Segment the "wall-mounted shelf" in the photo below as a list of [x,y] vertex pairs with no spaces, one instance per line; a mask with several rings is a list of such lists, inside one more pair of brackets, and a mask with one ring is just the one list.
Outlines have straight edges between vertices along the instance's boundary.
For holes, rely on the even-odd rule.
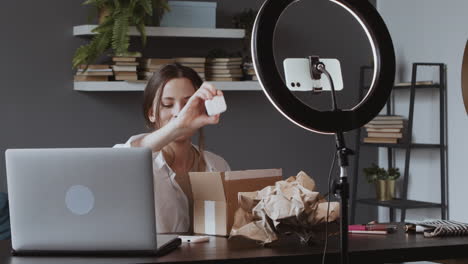
[[[241,29],[219,28],[193,28],[171,27],[146,27],[146,33],[148,37],[181,37],[204,38],[227,38],[240,39],[244,38],[245,34],[245,30]],[[91,31],[98,25],[81,25],[73,27],[73,36],[90,36],[96,34]],[[139,32],[137,31],[135,27],[130,27],[129,32],[129,36],[140,36]]]
[[[79,91],[95,92],[112,91],[143,91],[146,85],[146,81],[127,81],[114,81],[110,82],[74,82],[74,90]],[[261,87],[258,81],[239,81],[237,82],[212,82],[217,89],[224,91],[260,91]]]

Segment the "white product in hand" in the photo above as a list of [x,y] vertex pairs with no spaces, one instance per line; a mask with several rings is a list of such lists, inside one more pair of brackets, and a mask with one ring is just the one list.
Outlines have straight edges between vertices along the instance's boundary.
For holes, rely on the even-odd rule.
[[205,103],[206,110],[208,115],[211,116],[219,114],[225,112],[227,108],[226,103],[223,96],[218,96],[212,97],[214,98],[210,100],[206,100]]

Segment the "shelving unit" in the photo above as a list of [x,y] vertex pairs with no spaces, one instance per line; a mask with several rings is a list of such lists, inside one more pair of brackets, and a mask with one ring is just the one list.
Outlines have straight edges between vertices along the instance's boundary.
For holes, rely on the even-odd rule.
[[[121,81],[112,81],[110,82],[74,82],[74,90],[78,91],[95,92],[112,92],[135,91],[143,91],[146,85],[146,81],[137,81],[133,82]],[[260,91],[261,87],[258,81],[239,81],[237,82],[211,82],[219,89],[223,91]]]
[[[193,28],[171,27],[146,27],[146,31],[147,37],[177,37],[200,38],[223,38],[240,39],[244,38],[245,34],[245,29],[215,28]],[[73,36],[91,36],[95,34],[91,31],[98,25],[79,25],[73,27]],[[135,27],[130,27],[129,32],[129,36],[138,36],[140,35]]]
[[[147,37],[168,37],[191,38],[207,38],[242,39],[245,35],[245,29],[217,28],[193,28],[171,27],[146,27],[146,31]],[[146,81],[134,81],[136,82],[124,81],[96,82],[78,82],[74,81],[74,91],[99,92],[112,92],[135,91],[143,91],[146,85]],[[212,82],[217,88],[226,91],[260,91],[261,87],[258,81],[238,81],[236,82]],[[95,34],[92,30],[98,26],[96,25],[79,25],[73,27],[73,36],[89,37]],[[129,36],[138,36],[140,35],[134,26],[129,28]]]
[[[446,127],[446,112],[445,108],[446,102],[446,68],[444,64],[438,63],[414,63],[412,69],[411,85],[403,86],[394,86],[394,90],[410,89],[410,96],[407,135],[405,142],[397,144],[371,143],[362,143],[361,138],[361,130],[358,130],[356,138],[356,152],[354,168],[354,178],[352,187],[351,218],[352,223],[355,219],[356,204],[359,203],[374,206],[381,206],[389,208],[390,216],[390,221],[395,222],[395,209],[400,209],[401,213],[400,222],[405,222],[406,209],[425,208],[440,208],[442,219],[447,219],[447,192],[446,188],[447,184],[446,161],[446,139],[445,135]],[[387,201],[380,201],[375,198],[356,199],[358,182],[361,176],[359,168],[359,154],[361,146],[372,147],[387,147],[388,167],[394,167],[393,152],[395,148],[405,149],[405,162],[403,175],[403,187],[400,198]],[[411,200],[407,199],[411,150],[416,149],[434,149],[440,151],[440,177],[441,199],[441,203],[435,203]],[[440,137],[438,143],[425,144],[412,142],[415,97],[416,91],[422,89],[435,89],[439,90],[440,100]],[[419,67],[438,67],[439,71],[439,84],[425,85],[416,85],[417,79],[417,71]],[[365,74],[372,67],[362,67],[360,79],[360,99],[363,95],[363,90],[370,88],[364,86]],[[388,99],[386,113],[388,115],[392,115],[392,100]]]

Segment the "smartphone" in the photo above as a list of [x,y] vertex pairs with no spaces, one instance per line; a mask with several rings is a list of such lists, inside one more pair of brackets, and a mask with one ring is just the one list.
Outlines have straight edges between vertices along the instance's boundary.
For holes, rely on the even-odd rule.
[[[309,59],[305,58],[286,58],[283,62],[284,69],[286,82],[287,87],[292,91],[313,91],[314,82],[317,82],[312,79],[310,72],[310,64]],[[340,63],[338,59],[325,58],[321,58],[320,61],[325,65],[325,69],[329,72],[332,78],[334,85],[335,91],[339,91],[343,89],[343,82]],[[331,86],[329,81],[327,77],[322,73],[319,85],[322,87],[322,91],[331,91]]]

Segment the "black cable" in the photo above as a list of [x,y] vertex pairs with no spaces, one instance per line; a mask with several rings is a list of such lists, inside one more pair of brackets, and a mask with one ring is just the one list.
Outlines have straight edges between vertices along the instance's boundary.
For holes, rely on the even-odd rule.
[[318,63],[316,66],[317,70],[326,75],[330,83],[331,87],[331,92],[333,112],[338,110],[336,98],[336,94],[335,90],[334,83],[329,72],[326,69],[324,64],[322,63]]
[[325,263],[326,254],[328,243],[328,225],[330,206],[331,182],[330,184],[331,178],[331,177],[334,167],[336,159],[336,152],[334,152],[332,163],[332,164],[329,171],[327,184],[328,188],[328,192],[326,196],[327,197],[328,195],[328,200],[327,211],[325,229],[325,243],[323,252],[322,263],[323,264]]

